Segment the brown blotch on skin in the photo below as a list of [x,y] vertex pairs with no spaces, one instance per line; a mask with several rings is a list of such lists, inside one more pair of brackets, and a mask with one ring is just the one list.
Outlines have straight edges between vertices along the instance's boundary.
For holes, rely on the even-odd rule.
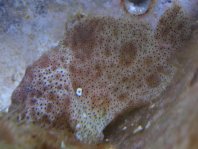
[[122,78],[122,82],[123,84],[127,84],[132,82],[136,80],[137,80],[137,76],[135,75],[130,75],[132,76],[124,77]]
[[157,72],[161,73],[162,74],[167,75],[171,72],[169,71],[164,67],[162,66],[157,66],[156,70],[157,68]]
[[48,93],[47,98],[49,101],[56,101],[56,95],[53,93]]
[[104,55],[107,57],[111,56],[112,54],[110,49],[109,48],[105,48],[104,51]]
[[122,83],[125,83],[129,81],[129,78],[127,77],[123,77],[122,79]]
[[54,122],[53,120],[51,125],[53,128],[62,129],[68,128],[68,130],[71,130],[68,120],[69,120],[69,114],[65,112],[64,112],[60,114],[56,117],[55,121]]
[[41,56],[41,58],[38,58],[40,59],[36,62],[35,63],[33,66],[39,66],[39,68],[44,68],[48,67],[51,62],[48,55],[47,54],[43,54],[45,55]]
[[[86,20],[86,22],[80,23],[74,27],[72,31],[70,33],[68,37],[69,37],[68,41],[69,45],[69,47],[73,50],[75,58],[77,58],[83,61],[91,57],[92,52],[93,54],[93,49],[97,44],[97,35],[102,29],[103,23],[101,19],[93,18],[94,19]],[[67,42],[67,39],[66,40]]]
[[132,43],[128,43],[124,44],[121,48],[120,53],[120,64],[126,66],[130,66],[133,62],[136,56],[137,52],[136,48],[135,47]]
[[[35,120],[37,121],[38,124],[43,126],[44,127],[49,128],[53,128],[62,129],[67,127],[68,128],[69,124],[68,126],[68,121],[67,121],[69,117],[69,112],[64,110],[69,108],[70,100],[70,99],[67,95],[67,97],[65,97],[63,102],[59,102],[57,101],[52,103],[48,103],[47,105],[46,112],[48,113],[52,113],[55,117],[56,118],[52,121],[50,120],[48,115],[43,115],[40,120],[37,120],[36,119],[36,117],[32,117],[36,115],[35,110],[32,109],[31,115],[33,120]],[[56,103],[58,105],[61,110],[61,111],[58,115],[57,111],[54,110],[57,108],[53,109],[53,108]]]
[[158,86],[159,86],[160,82],[161,82],[160,77],[157,73],[154,73],[150,75],[146,78],[146,82],[149,87],[154,88]]
[[75,64],[71,64],[69,67],[69,70],[72,76],[78,76],[78,75],[83,73],[83,69],[81,68],[77,68],[73,65]]
[[127,93],[123,93],[118,96],[119,101],[123,101],[127,100],[128,96]]
[[144,60],[144,64],[147,68],[152,65],[153,61],[152,57],[146,57]]
[[64,56],[60,56],[60,59],[61,63],[65,63],[65,57]]
[[160,19],[158,24],[157,27],[157,31],[155,35],[155,37],[156,39],[166,43],[170,43],[173,45],[179,46],[178,45],[179,43],[188,39],[190,35],[190,31],[188,30],[187,30],[189,23],[188,19],[184,16],[183,11],[182,11],[180,6],[174,6],[174,8],[168,9],[164,16]]
[[31,109],[30,110],[30,114],[33,121],[36,120],[36,116],[35,109],[33,108]]
[[66,84],[64,84],[63,88],[67,91],[69,91],[69,86]]
[[95,67],[96,72],[95,77],[97,78],[102,76],[102,69],[100,65],[101,64],[96,64]]
[[[34,97],[38,98],[42,97],[42,91],[36,90],[34,89],[33,88],[29,94],[30,97]],[[27,92],[26,93],[27,95]]]
[[69,107],[71,98],[68,97],[70,96],[66,96],[64,99],[64,107]]
[[34,98],[32,98],[32,100],[31,98],[29,102],[30,106],[34,106],[37,102],[38,101]]
[[30,81],[31,83],[34,77],[33,66],[28,66],[25,72],[25,76],[22,80],[23,83],[20,84],[21,88],[22,88],[28,84],[30,84]]
[[46,112],[49,113],[51,112],[53,104],[52,106],[52,103],[49,103],[47,106]]
[[59,80],[61,78],[61,74],[56,74],[55,77],[56,80]]
[[47,115],[43,115],[41,119],[38,123],[38,124],[41,123],[48,124],[49,126],[50,122],[49,117]]
[[59,90],[63,89],[63,88],[62,84],[58,85],[56,88]]
[[76,67],[75,69],[74,65],[70,65],[69,67],[69,71],[72,73],[76,73]]
[[109,106],[110,102],[107,96],[103,96],[97,97],[99,96],[93,96],[91,99],[92,104],[94,109],[98,109],[96,108],[107,110]]

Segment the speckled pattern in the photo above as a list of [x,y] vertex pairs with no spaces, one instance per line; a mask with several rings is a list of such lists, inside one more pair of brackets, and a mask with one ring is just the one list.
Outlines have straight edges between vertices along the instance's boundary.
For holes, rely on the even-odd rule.
[[[172,80],[177,68],[173,62],[175,53],[189,37],[190,31],[190,21],[186,18],[184,13],[179,6],[175,5],[164,13],[161,17],[155,29],[147,23],[147,21],[136,19],[132,16],[115,18],[99,16],[82,18],[69,27],[63,39],[57,47],[46,53],[32,65],[27,68],[26,73],[22,81],[12,95],[12,104],[9,111],[19,111],[18,120],[23,121],[36,123],[44,127],[62,129],[71,128],[75,133],[76,138],[81,141],[87,143],[97,143],[103,139],[103,129],[114,119],[128,109],[133,109],[148,103],[159,96],[166,88]],[[82,96],[76,96],[76,90],[82,87]]]
[[[96,4],[96,1],[72,0],[40,0],[35,2],[34,0],[0,0],[0,56],[0,111],[7,111],[10,104],[11,95],[14,89],[18,85],[22,78],[25,72],[26,67],[41,56],[43,52],[55,46],[57,46],[58,42],[62,39],[64,34],[65,22],[72,20],[73,16],[77,13],[85,13],[92,12],[104,14],[103,12],[110,14],[119,14],[118,6],[117,1],[103,0]],[[115,9],[108,9],[112,7]]]

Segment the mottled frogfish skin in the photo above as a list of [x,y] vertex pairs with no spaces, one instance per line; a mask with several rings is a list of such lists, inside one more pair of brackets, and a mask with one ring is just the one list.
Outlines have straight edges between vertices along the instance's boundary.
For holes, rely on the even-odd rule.
[[124,113],[127,109],[134,109],[158,97],[166,88],[170,83],[173,78],[177,68],[171,63],[175,53],[189,37],[190,31],[190,23],[185,14],[180,7],[175,5],[165,12],[154,29],[145,21],[129,16],[116,18],[105,16],[91,16],[82,18],[66,31],[64,38],[56,48],[52,49],[45,53],[35,62],[27,68],[25,75],[19,86],[15,90],[12,96],[12,103],[9,112],[16,111],[18,114],[18,121],[37,124],[45,128],[54,128],[63,130],[68,129],[73,131],[77,139],[85,143],[97,143],[103,140],[103,131],[106,126],[119,115]]

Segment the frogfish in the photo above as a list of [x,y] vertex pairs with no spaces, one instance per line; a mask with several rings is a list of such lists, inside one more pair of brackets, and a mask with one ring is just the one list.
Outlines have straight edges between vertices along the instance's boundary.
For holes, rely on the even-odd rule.
[[[64,37],[55,48],[50,49],[31,65],[27,67],[25,74],[21,82],[14,91],[11,98],[12,102],[8,111],[17,113],[17,120],[28,124],[32,123],[40,126],[44,128],[55,128],[63,131],[67,129],[72,131],[76,139],[84,143],[98,143],[104,139],[103,131],[106,126],[119,116],[124,114],[128,109],[134,109],[148,103],[162,94],[170,84],[176,73],[177,67],[174,63],[174,56],[189,39],[191,32],[191,22],[184,10],[179,4],[175,4],[167,8],[160,17],[157,17],[155,25],[148,19],[144,19],[144,15],[137,15],[130,14],[130,11],[117,17],[99,15],[91,16],[93,15],[84,16],[73,22],[66,28]],[[128,7],[124,6],[126,12]],[[153,21],[156,16],[153,14]],[[126,1],[121,1],[122,5]]]

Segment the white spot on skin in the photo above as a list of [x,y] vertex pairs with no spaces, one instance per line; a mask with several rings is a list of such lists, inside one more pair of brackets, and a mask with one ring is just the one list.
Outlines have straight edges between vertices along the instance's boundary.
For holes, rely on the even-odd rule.
[[108,137],[107,139],[105,139],[106,142],[110,142],[109,141]]
[[81,127],[82,126],[78,123],[76,126],[76,129],[80,129]]
[[64,141],[62,141],[61,144],[61,149],[66,149],[66,147]]
[[76,139],[81,140],[82,140],[81,134],[79,134],[78,131],[75,135]]
[[133,132],[133,134],[135,134],[143,130],[143,128],[140,124]]
[[87,117],[86,113],[83,113],[83,118],[86,118]]
[[155,106],[155,104],[153,104],[148,108],[153,109]]
[[80,97],[81,95],[82,97],[82,88],[77,88],[76,93],[76,95]]
[[122,129],[123,131],[127,129],[127,127],[125,125]]
[[145,127],[145,129],[147,129],[151,126],[151,122],[149,120]]

